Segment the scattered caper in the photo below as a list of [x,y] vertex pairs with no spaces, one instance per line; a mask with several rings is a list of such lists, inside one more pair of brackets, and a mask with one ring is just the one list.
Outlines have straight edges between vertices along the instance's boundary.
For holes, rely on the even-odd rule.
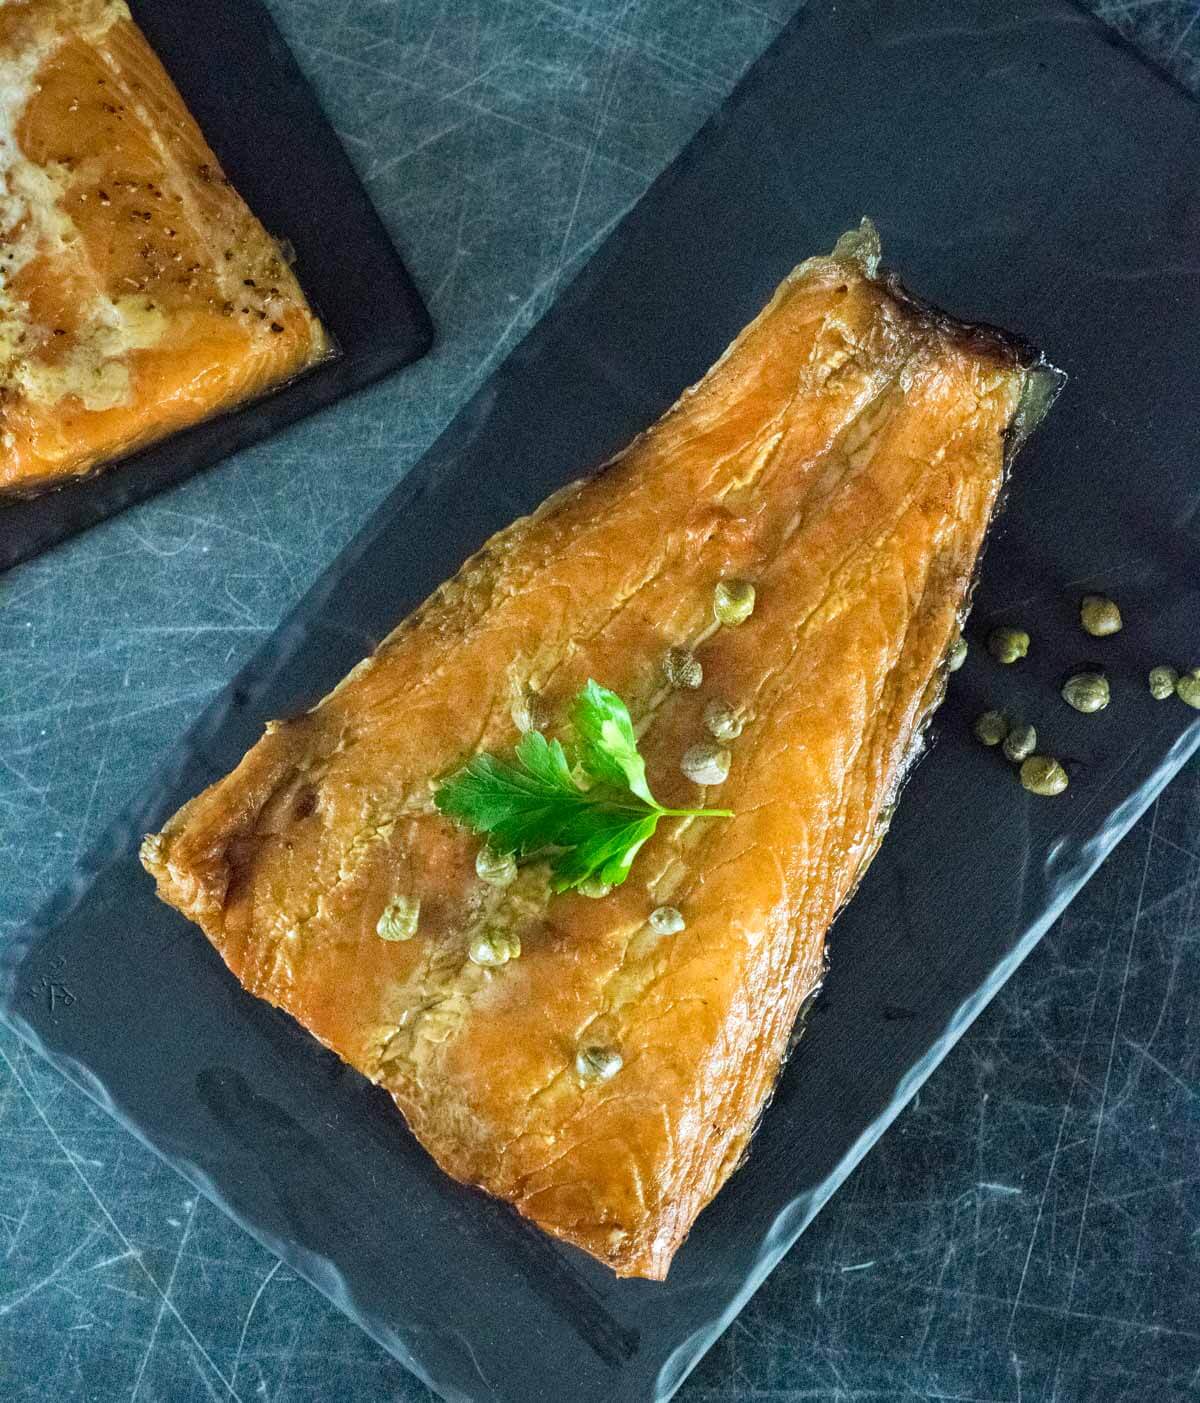
[[407,941],[415,935],[419,923],[420,901],[401,896],[394,899],[386,906],[377,923],[376,930],[379,937],[387,941],[398,942]]
[[1020,763],[1033,754],[1037,744],[1037,734],[1034,726],[1025,724],[1013,727],[1003,741],[1003,751],[1005,758],[1014,763]]
[[1122,618],[1119,608],[1115,602],[1103,596],[1089,595],[1083,597],[1080,608],[1080,619],[1083,630],[1091,636],[1102,637],[1114,634],[1122,629]]
[[681,759],[681,770],[688,779],[699,785],[715,785],[724,782],[728,775],[731,761],[730,752],[711,740],[691,745]]
[[1175,695],[1179,675],[1176,669],[1168,665],[1159,665],[1150,670],[1148,681],[1150,693],[1155,700],[1164,700]]
[[1017,629],[1002,627],[992,631],[987,641],[988,650],[996,660],[1005,665],[1011,664],[1027,656],[1031,641],[1028,633]]
[[741,735],[743,728],[743,722],[735,711],[726,703],[719,699],[712,699],[706,705],[703,712],[703,719],[706,727],[717,740],[726,741],[735,739]]
[[586,897],[594,899],[601,899],[608,896],[613,890],[612,884],[603,881],[597,877],[593,876],[584,880],[577,888],[580,894]]
[[500,854],[487,846],[483,846],[478,852],[475,863],[476,872],[479,878],[485,882],[498,887],[507,887],[517,877],[517,866],[515,858],[511,853]]
[[492,968],[499,967],[520,956],[521,946],[519,938],[515,932],[493,927],[489,927],[482,930],[472,938],[469,948],[469,959],[478,966]]
[[620,1053],[614,1048],[598,1046],[588,1046],[580,1049],[576,1055],[575,1064],[577,1074],[586,1081],[608,1081],[618,1073],[623,1065],[623,1059]]
[[1200,666],[1180,676],[1176,683],[1176,695],[1186,704],[1196,709],[1200,709]]
[[756,591],[754,585],[746,581],[734,579],[720,580],[714,589],[713,614],[719,623],[729,626],[735,626],[744,622],[754,610],[756,598]]
[[1069,780],[1066,772],[1060,763],[1052,757],[1033,755],[1024,760],[1020,769],[1020,782],[1025,789],[1034,794],[1045,796],[1053,796],[1062,793],[1068,786]]
[[1095,713],[1107,707],[1110,700],[1110,686],[1103,673],[1083,672],[1074,675],[1067,680],[1061,691],[1062,698],[1076,710],[1085,714]]
[[1001,712],[994,710],[987,710],[976,719],[973,728],[974,734],[979,741],[986,746],[993,747],[1001,743],[1007,736],[1009,729],[1007,718]]
[[664,675],[669,686],[678,690],[695,690],[701,686],[703,678],[702,665],[692,652],[685,648],[676,646],[668,649],[663,662]]
[[677,933],[685,928],[685,921],[681,912],[673,906],[660,906],[650,913],[649,923],[655,932],[662,935],[668,935]]
[[946,656],[946,667],[949,672],[955,672],[961,668],[965,662],[968,652],[968,645],[965,638],[960,634],[951,645]]

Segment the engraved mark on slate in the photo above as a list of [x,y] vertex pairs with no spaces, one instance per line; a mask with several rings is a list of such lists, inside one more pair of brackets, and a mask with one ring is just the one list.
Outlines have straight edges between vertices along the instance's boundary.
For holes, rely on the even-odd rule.
[[65,966],[65,959],[60,955],[50,962],[50,972],[42,974],[38,984],[26,991],[28,996],[36,1000],[44,998],[48,1011],[54,1014],[60,1007],[69,1008],[77,1002],[77,997],[64,980],[56,976],[61,974]]

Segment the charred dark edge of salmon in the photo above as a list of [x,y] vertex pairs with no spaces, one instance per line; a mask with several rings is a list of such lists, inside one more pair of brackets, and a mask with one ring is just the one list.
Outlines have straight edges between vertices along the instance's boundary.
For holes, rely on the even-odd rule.
[[1046,415],[1067,382],[1067,374],[1047,360],[1041,349],[1021,334],[1011,332],[988,323],[964,321],[909,290],[894,273],[884,271],[874,279],[883,285],[894,299],[917,319],[972,354],[990,356],[1003,363],[1024,369],[1028,377],[1016,411],[1006,433],[1005,472],[1016,452]]

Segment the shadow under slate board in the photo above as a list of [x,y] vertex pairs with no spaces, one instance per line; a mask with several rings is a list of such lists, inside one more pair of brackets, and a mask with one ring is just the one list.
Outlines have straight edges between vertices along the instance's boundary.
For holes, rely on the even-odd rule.
[[424,305],[352,166],[267,11],[255,0],[205,0],[200,24],[193,0],[131,0],[132,11],[238,192],[272,235],[293,244],[299,282],[336,343],[336,355],[261,397],[174,434],[122,460],[105,471],[31,499],[0,502],[0,570],[4,570],[178,482],[196,472],[422,357],[432,342],[432,328]]
[[[236,683],[210,709],[155,785],[5,961],[4,1014],[31,1043],[447,1399],[592,1403],[665,1399],[1200,739],[1200,715],[1150,698],[1143,677],[1152,662],[1193,662],[1200,605],[1200,450],[1193,373],[1200,360],[1200,109],[1077,9],[1056,0],[959,0],[951,25],[941,0],[821,2],[806,8],[604,246],[553,310],[489,381]],[[619,447],[703,372],[800,257],[826,248],[865,211],[879,220],[888,260],[915,290],[956,313],[1026,333],[1073,377],[1047,422],[1018,459],[1005,513],[988,548],[970,633],[1036,613],[1038,647],[1022,669],[1001,676],[976,647],[938,718],[939,741],[909,784],[890,838],[832,935],[833,972],[741,1169],[702,1215],[664,1284],[622,1280],[438,1172],[378,1091],[280,1014],[243,993],[197,930],[157,901],[134,856],[140,835],[237,762],[267,719],[309,706],[489,534]],[[1028,707],[1072,772],[1071,789],[1053,802],[1026,796],[996,757],[969,740],[969,720],[999,686]],[[1078,594],[1103,585],[1119,595],[1127,627],[1103,645],[1115,698],[1103,715],[1082,718],[1055,701],[1060,669],[1079,661]],[[962,917],[962,873],[973,874],[970,919]]]

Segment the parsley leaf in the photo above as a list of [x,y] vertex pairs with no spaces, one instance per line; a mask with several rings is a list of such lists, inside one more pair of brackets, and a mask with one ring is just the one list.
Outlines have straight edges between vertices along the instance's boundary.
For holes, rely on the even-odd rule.
[[478,834],[485,834],[493,850],[523,857],[548,856],[554,890],[565,891],[593,879],[614,886],[625,881],[638,851],[665,817],[730,817],[730,810],[664,809],[650,792],[628,709],[619,696],[590,680],[576,699],[571,712],[578,743],[578,763],[592,784],[581,789],[563,745],[535,730],[525,734],[515,749],[515,763],[485,752],[473,757],[468,764],[440,784],[433,798],[438,809]]
[[638,850],[655,832],[660,814],[653,812],[640,817],[627,815],[615,816],[607,827],[600,828],[576,847],[564,851],[552,862],[553,880],[556,890],[565,890],[591,878],[615,887],[625,881]]
[[572,710],[572,719],[580,746],[580,763],[593,780],[629,790],[650,805],[657,804],[647,785],[644,761],[637,748],[637,743],[628,709],[619,696],[590,679],[578,695]]

